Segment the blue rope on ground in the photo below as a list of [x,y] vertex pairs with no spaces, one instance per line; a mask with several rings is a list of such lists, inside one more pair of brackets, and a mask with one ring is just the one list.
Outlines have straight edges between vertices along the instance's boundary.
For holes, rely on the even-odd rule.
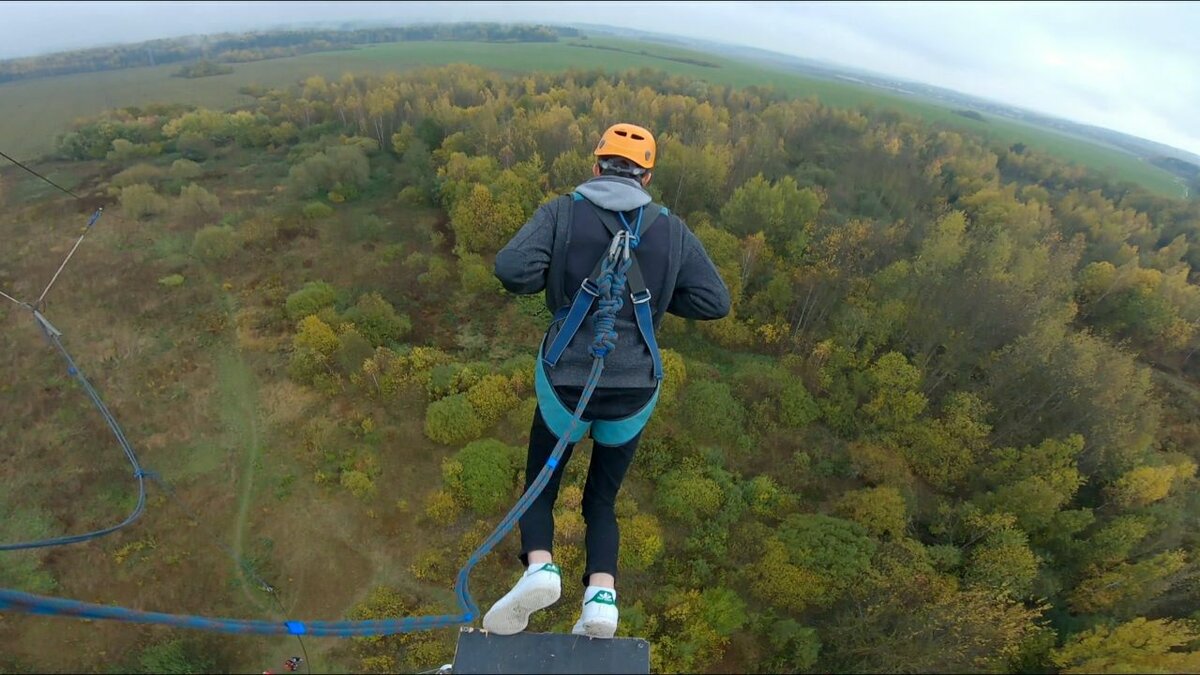
[[0,545],[0,552],[41,548],[86,542],[111,534],[132,525],[144,513],[146,501],[145,479],[148,474],[141,467],[137,457],[119,424],[98,393],[84,375],[60,340],[61,333],[35,309],[32,314],[46,337],[65,360],[68,374],[78,382],[101,415],[116,438],[133,470],[133,475],[138,485],[138,500],[132,512],[121,522],[114,526],[82,534]]
[[[212,632],[241,634],[334,637],[368,637],[436,629],[471,623],[480,612],[469,590],[469,575],[478,563],[503,540],[545,488],[558,464],[570,438],[599,382],[604,366],[604,357],[616,344],[616,333],[612,330],[616,315],[622,306],[629,260],[609,257],[604,264],[599,285],[603,292],[594,319],[593,366],[569,426],[531,485],[485,540],[468,558],[456,577],[455,594],[462,613],[455,615],[438,615],[362,621],[270,621],[204,617],[195,615],[160,613],[36,595],[8,589],[0,589],[0,610],[47,616],[62,616],[170,626]],[[132,523],[144,510],[145,497],[144,478],[149,474],[142,470],[132,449],[116,421],[100,397],[83,376],[59,339],[60,333],[35,310],[35,315],[47,336],[68,362],[70,374],[78,379],[118,440],[135,469],[140,489],[138,506],[125,522],[108,530],[34,543],[41,547],[92,539],[116,531]]]

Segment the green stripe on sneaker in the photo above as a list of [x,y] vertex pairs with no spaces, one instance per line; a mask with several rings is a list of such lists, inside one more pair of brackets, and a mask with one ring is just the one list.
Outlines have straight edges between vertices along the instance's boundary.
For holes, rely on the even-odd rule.
[[555,574],[561,576],[561,572],[559,567],[553,563],[547,563],[537,570],[537,572],[547,571]]
[[593,603],[614,606],[616,605],[614,594],[608,591],[599,591],[593,595],[594,596],[583,604],[585,605]]

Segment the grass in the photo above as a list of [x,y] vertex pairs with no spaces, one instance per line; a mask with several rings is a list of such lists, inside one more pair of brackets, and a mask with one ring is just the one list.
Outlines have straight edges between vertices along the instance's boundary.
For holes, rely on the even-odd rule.
[[[1056,132],[990,116],[978,121],[956,114],[951,108],[853,83],[823,80],[726,58],[658,44],[606,39],[604,45],[629,51],[591,50],[578,41],[551,43],[404,42],[369,46],[349,51],[327,52],[236,65],[233,74],[195,79],[172,77],[178,64],[63,76],[0,85],[0,149],[19,158],[32,158],[52,151],[54,136],[68,129],[76,118],[94,116],[105,109],[161,101],[183,102],[215,108],[228,108],[251,100],[237,91],[249,83],[284,87],[314,73],[335,79],[345,73],[386,73],[424,66],[469,63],[508,72],[602,67],[613,72],[648,67],[728,86],[770,86],[799,97],[814,96],[830,106],[847,107],[867,105],[889,107],[951,127],[980,134],[1006,145],[1019,142],[1110,174],[1115,178],[1137,182],[1159,193],[1176,196],[1182,192],[1173,175],[1120,150]],[[670,59],[696,59],[720,66],[713,68]]]

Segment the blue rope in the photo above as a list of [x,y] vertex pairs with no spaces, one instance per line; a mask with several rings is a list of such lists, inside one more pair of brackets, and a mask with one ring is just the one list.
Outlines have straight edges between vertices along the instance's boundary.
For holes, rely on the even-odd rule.
[[[568,442],[599,382],[604,366],[604,357],[615,347],[617,336],[613,328],[616,314],[623,305],[622,295],[626,281],[625,274],[631,262],[626,258],[618,262],[609,258],[603,268],[600,305],[596,312],[593,367],[569,425],[529,488],[484,541],[468,558],[456,577],[455,594],[462,613],[363,621],[270,621],[204,617],[195,615],[160,613],[31,594],[9,589],[0,589],[0,610],[48,616],[68,616],[170,626],[213,632],[241,634],[334,637],[368,637],[436,629],[471,623],[480,612],[469,590],[469,574],[487,554],[507,536],[550,481]],[[138,506],[125,522],[108,530],[65,538],[62,543],[73,543],[113,532],[133,522],[144,510],[145,497],[144,478],[149,474],[142,470],[125,436],[98,394],[85,379],[58,338],[59,332],[35,312],[47,335],[67,360],[70,374],[79,378],[89,396],[109,425],[134,467],[140,490]],[[46,540],[41,546],[57,545],[58,540]]]
[[625,258],[617,262],[610,258],[603,262],[596,284],[599,294],[596,310],[593,317],[594,339],[590,349],[594,358],[602,359],[616,347],[617,335],[615,328],[616,315],[624,305],[623,295],[627,280],[626,274],[632,263],[632,258]]
[[138,486],[138,496],[136,504],[131,513],[120,523],[110,527],[81,534],[24,542],[0,545],[0,552],[41,548],[86,542],[114,533],[131,525],[141,517],[145,510],[146,498],[145,478],[149,474],[143,470],[133,449],[117,421],[94,388],[84,375],[59,339],[61,334],[40,313],[34,310],[34,317],[46,337],[65,360],[68,374],[77,380],[116,438],[133,470],[133,474]]
[[623,212],[616,212],[626,230],[632,235],[631,245],[631,249],[636,249],[640,241],[640,234],[641,232],[644,207],[639,207],[638,210],[635,225],[631,227]]

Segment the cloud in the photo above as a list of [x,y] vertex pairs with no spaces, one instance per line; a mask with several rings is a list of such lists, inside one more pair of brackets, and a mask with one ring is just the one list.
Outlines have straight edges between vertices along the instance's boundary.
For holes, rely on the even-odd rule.
[[1168,143],[1200,155],[1200,45],[1194,36],[1200,24],[1200,3],[1147,2],[1113,3],[871,2],[867,3],[619,2],[485,2],[467,3],[153,2],[6,3],[0,45],[0,57],[189,34],[272,27],[309,21],[452,21],[456,20],[578,22],[614,25],[750,46],[846,65],[943,87]]

